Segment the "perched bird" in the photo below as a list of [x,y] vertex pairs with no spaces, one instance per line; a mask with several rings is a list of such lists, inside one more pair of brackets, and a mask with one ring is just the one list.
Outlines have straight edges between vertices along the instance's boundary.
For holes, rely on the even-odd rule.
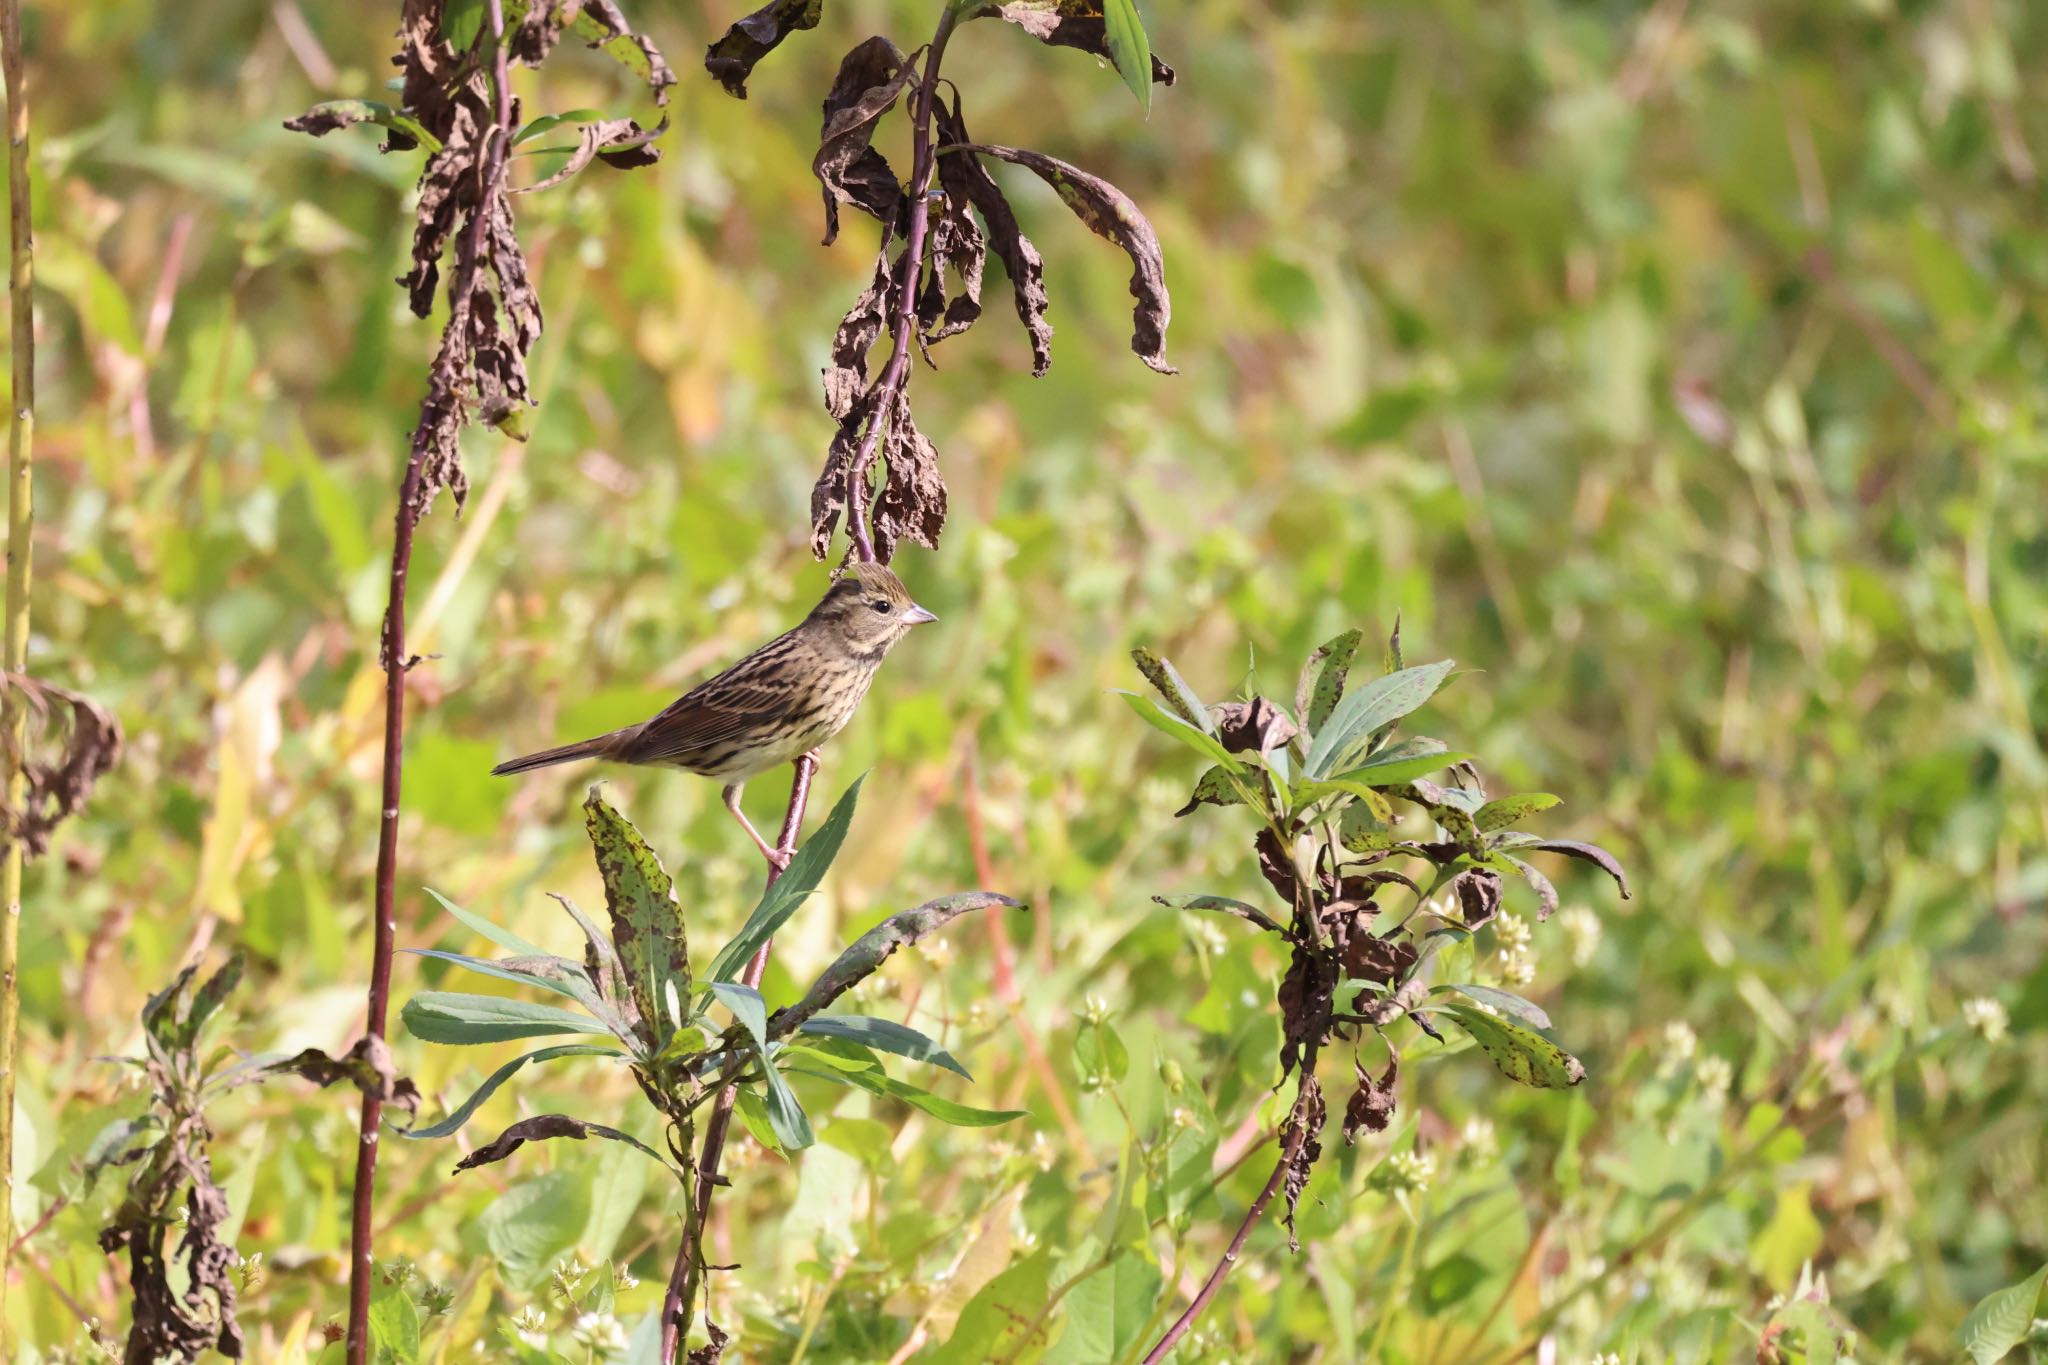
[[694,688],[648,721],[585,740],[513,759],[492,769],[495,775],[507,775],[588,758],[684,770],[722,780],[724,803],[768,859],[779,864],[784,860],[743,814],[739,799],[745,781],[811,751],[845,727],[868,689],[883,658],[915,625],[935,621],[937,616],[917,604],[894,572],[879,564],[856,562],[837,580],[800,624]]

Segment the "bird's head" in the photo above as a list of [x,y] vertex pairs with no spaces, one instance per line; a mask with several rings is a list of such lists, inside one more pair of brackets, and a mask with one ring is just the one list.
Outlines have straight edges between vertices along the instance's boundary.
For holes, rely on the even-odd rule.
[[888,568],[877,563],[855,562],[837,579],[811,614],[807,622],[828,632],[854,654],[865,655],[890,649],[915,625],[935,621],[937,616],[917,604],[899,578]]

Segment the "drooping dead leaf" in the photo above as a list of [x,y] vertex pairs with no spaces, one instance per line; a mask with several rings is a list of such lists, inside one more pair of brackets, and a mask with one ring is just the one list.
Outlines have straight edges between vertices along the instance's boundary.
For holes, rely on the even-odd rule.
[[940,472],[936,448],[913,424],[907,393],[898,391],[883,448],[886,468],[880,499],[875,506],[872,531],[878,558],[885,563],[891,560],[898,542],[904,538],[934,550],[947,515],[947,492]]
[[1133,271],[1129,287],[1135,301],[1132,349],[1146,365],[1160,373],[1177,373],[1164,357],[1164,335],[1170,319],[1170,301],[1163,275],[1163,259],[1156,233],[1138,206],[1113,184],[1056,158],[1027,149],[981,144],[967,144],[972,151],[1025,167],[1053,186],[1065,204],[1094,232],[1116,243],[1132,259]]
[[1342,1132],[1346,1143],[1354,1143],[1359,1132],[1385,1132],[1398,1108],[1395,1087],[1399,1069],[1399,1052],[1395,1050],[1390,1052],[1387,1068],[1378,1079],[1372,1077],[1361,1062],[1354,1060],[1354,1069],[1357,1088],[1347,1105]]
[[[845,420],[865,393],[868,380],[867,356],[886,325],[895,281],[886,246],[878,254],[870,284],[843,317],[832,342],[831,363],[823,372],[825,407],[835,419]],[[897,268],[901,268],[903,258],[899,255]]]
[[324,1088],[343,1081],[385,1104],[404,1110],[409,1117],[416,1117],[422,1095],[413,1081],[398,1074],[388,1044],[380,1037],[367,1034],[339,1059],[311,1047],[288,1059],[265,1066],[255,1079],[277,1075],[296,1075]]
[[768,4],[732,24],[724,34],[707,48],[704,66],[730,94],[742,99],[747,98],[746,81],[756,64],[793,32],[815,28],[821,16],[822,0],[769,0]]
[[20,842],[29,858],[45,853],[54,828],[81,808],[99,779],[118,761],[123,745],[121,728],[110,712],[83,694],[16,673],[0,672],[0,690],[6,714],[23,716],[25,741],[23,752],[14,752],[14,726],[0,724],[0,751],[8,768],[21,767],[28,787],[20,810],[0,806],[0,825],[7,840]]
[[985,225],[987,243],[1001,261],[1012,283],[1016,311],[1027,332],[1032,352],[1034,376],[1042,376],[1049,366],[1052,328],[1044,318],[1049,302],[1045,286],[1042,256],[1022,231],[1004,193],[972,151],[946,151],[947,147],[971,144],[956,93],[950,110],[942,99],[935,102],[935,119],[941,151],[937,159],[938,178],[949,202],[971,204]]
[[823,244],[835,241],[839,227],[838,205],[846,202],[864,210],[883,223],[886,238],[900,223],[904,200],[902,187],[885,157],[871,145],[876,122],[900,98],[915,74],[915,67],[888,38],[873,35],[847,52],[824,102],[820,144],[812,165],[823,191],[826,226]]
[[1235,753],[1252,751],[1267,754],[1287,744],[1296,734],[1295,724],[1275,703],[1262,696],[1256,696],[1249,701],[1224,703],[1213,709],[1218,736],[1227,751]]

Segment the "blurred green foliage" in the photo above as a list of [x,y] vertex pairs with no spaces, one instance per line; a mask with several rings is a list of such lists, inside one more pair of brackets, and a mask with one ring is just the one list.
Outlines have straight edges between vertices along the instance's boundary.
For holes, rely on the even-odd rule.
[[[1151,44],[1181,72],[1143,121],[1112,70],[993,22],[964,25],[947,57],[978,138],[1039,147],[1113,179],[1152,215],[1176,298],[1169,380],[1128,357],[1127,265],[1028,175],[1004,179],[1049,265],[1055,365],[1037,382],[1003,308],[913,379],[954,495],[943,549],[899,566],[945,624],[908,644],[820,774],[820,802],[874,772],[834,877],[782,936],[763,994],[781,1004],[855,932],[977,875],[971,831],[985,835],[994,886],[1035,906],[892,959],[860,1008],[916,1023],[976,1073],[972,1102],[1033,1111],[1011,1129],[954,1131],[889,1100],[798,1084],[820,1140],[793,1165],[741,1143],[712,1233],[715,1307],[749,1361],[992,1360],[1044,1327],[1054,1361],[1132,1360],[1193,1291],[1269,1167],[1277,1037],[1270,947],[1152,904],[1153,892],[1265,895],[1234,839],[1171,817],[1200,768],[1130,716],[1128,644],[1167,651],[1204,695],[1291,685],[1293,661],[1348,625],[1477,670],[1431,703],[1429,728],[1492,760],[1494,786],[1564,796],[1536,825],[1613,847],[1638,893],[1618,910],[1580,867],[1554,866],[1568,908],[1534,932],[1538,997],[1591,1077],[1570,1094],[1507,1089],[1483,1066],[1412,1064],[1395,1131],[1327,1160],[1302,1205],[1300,1256],[1265,1225],[1179,1359],[1478,1361],[1555,1339],[1563,1358],[1724,1360],[1772,1346],[1817,1357],[1842,1322],[1863,1359],[1954,1359],[1966,1311],[2048,1260],[2048,759],[2048,222],[2047,8],[2020,0],[1187,2],[1146,8]],[[117,1191],[74,1174],[92,1135],[145,1101],[100,1055],[135,1052],[138,1004],[203,948],[252,955],[228,1031],[247,1050],[344,1049],[360,1028],[376,806],[377,635],[394,492],[433,337],[400,296],[417,154],[381,159],[367,130],[310,141],[278,125],[318,100],[381,94],[395,5],[31,3],[26,17],[36,130],[40,385],[35,671],[116,707],[131,737],[125,762],[29,873],[18,1225],[33,1226],[9,1303],[28,1359],[91,1359],[81,1316],[119,1333],[125,1287],[94,1239]],[[544,308],[530,442],[472,432],[470,507],[428,517],[414,564],[412,700],[400,897],[401,943],[481,952],[423,885],[544,943],[560,932],[550,890],[599,899],[574,810],[583,775],[492,780],[492,760],[636,719],[800,613],[824,578],[805,552],[807,495],[831,430],[816,388],[833,326],[868,275],[864,229],[823,250],[810,162],[819,99],[843,50],[874,31],[918,42],[931,6],[834,0],[731,100],[691,60],[738,7],[635,7],[682,75],[661,165],[624,176],[599,167],[520,208]],[[643,1156],[562,1142],[455,1183],[449,1144],[386,1146],[378,1322],[425,1360],[605,1355],[657,1304],[676,1227]],[[315,1360],[342,1307],[353,1104],[280,1085],[217,1106],[214,1164],[255,1271],[241,1294],[253,1360]],[[716,943],[745,917],[761,869],[703,781],[620,771],[610,789],[673,868],[685,913]],[[527,116],[641,99],[606,59],[567,45],[521,88]],[[631,1125],[630,1082],[535,1070],[486,1117],[562,1108]],[[439,1114],[499,1062],[398,1037],[398,1058]],[[400,995],[444,982],[444,964],[405,958]],[[1098,1022],[1112,1019],[1128,1073],[1107,1082]],[[779,781],[750,791],[757,823],[780,808]],[[1017,936],[1007,978],[988,934]]]

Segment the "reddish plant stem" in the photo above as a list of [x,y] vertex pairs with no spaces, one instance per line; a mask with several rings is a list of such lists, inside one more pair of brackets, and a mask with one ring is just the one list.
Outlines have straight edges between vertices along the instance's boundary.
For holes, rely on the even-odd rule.
[[1252,1228],[1279,1189],[1307,1133],[1306,1125],[1299,1122],[1297,1115],[1290,1137],[1265,1185],[1250,1206],[1223,1254],[1187,1308],[1143,1359],[1140,1365],[1158,1365],[1186,1333],[1215,1296],[1230,1270],[1236,1263]]
[[[381,1040],[386,1034],[392,961],[395,944],[395,879],[403,765],[404,685],[410,661],[406,653],[406,587],[419,511],[423,466],[435,429],[461,397],[431,378],[400,487],[381,656],[386,675],[379,838],[374,888],[373,954],[365,1030]],[[513,123],[502,0],[490,0],[496,105],[494,128],[487,131],[476,200],[459,247],[449,290],[450,311],[443,344],[465,329],[492,196],[498,191]],[[364,1365],[369,1351],[369,1308],[373,1278],[373,1222],[382,1101],[366,1092],[362,1104],[352,1200],[349,1314],[345,1353],[346,1365]]]
[[957,19],[953,0],[947,0],[925,58],[924,70],[912,104],[913,162],[908,189],[909,217],[890,359],[865,398],[867,426],[845,476],[848,531],[854,555],[865,563],[877,559],[871,535],[867,475],[896,398],[907,384],[913,344],[912,331],[916,324],[916,301],[929,225],[929,188],[936,162],[931,126],[942,57]]
[[[690,1197],[695,1203],[676,1256],[663,1300],[660,1360],[682,1361],[690,1313],[702,1264],[701,1246],[735,1103],[735,1091],[728,1084],[713,1103]],[[775,849],[783,861],[769,860],[765,887],[772,887],[781,876],[796,848],[818,759],[809,752],[795,760],[791,793]],[[759,949],[742,974],[741,983],[758,989],[772,949],[772,938]]]

